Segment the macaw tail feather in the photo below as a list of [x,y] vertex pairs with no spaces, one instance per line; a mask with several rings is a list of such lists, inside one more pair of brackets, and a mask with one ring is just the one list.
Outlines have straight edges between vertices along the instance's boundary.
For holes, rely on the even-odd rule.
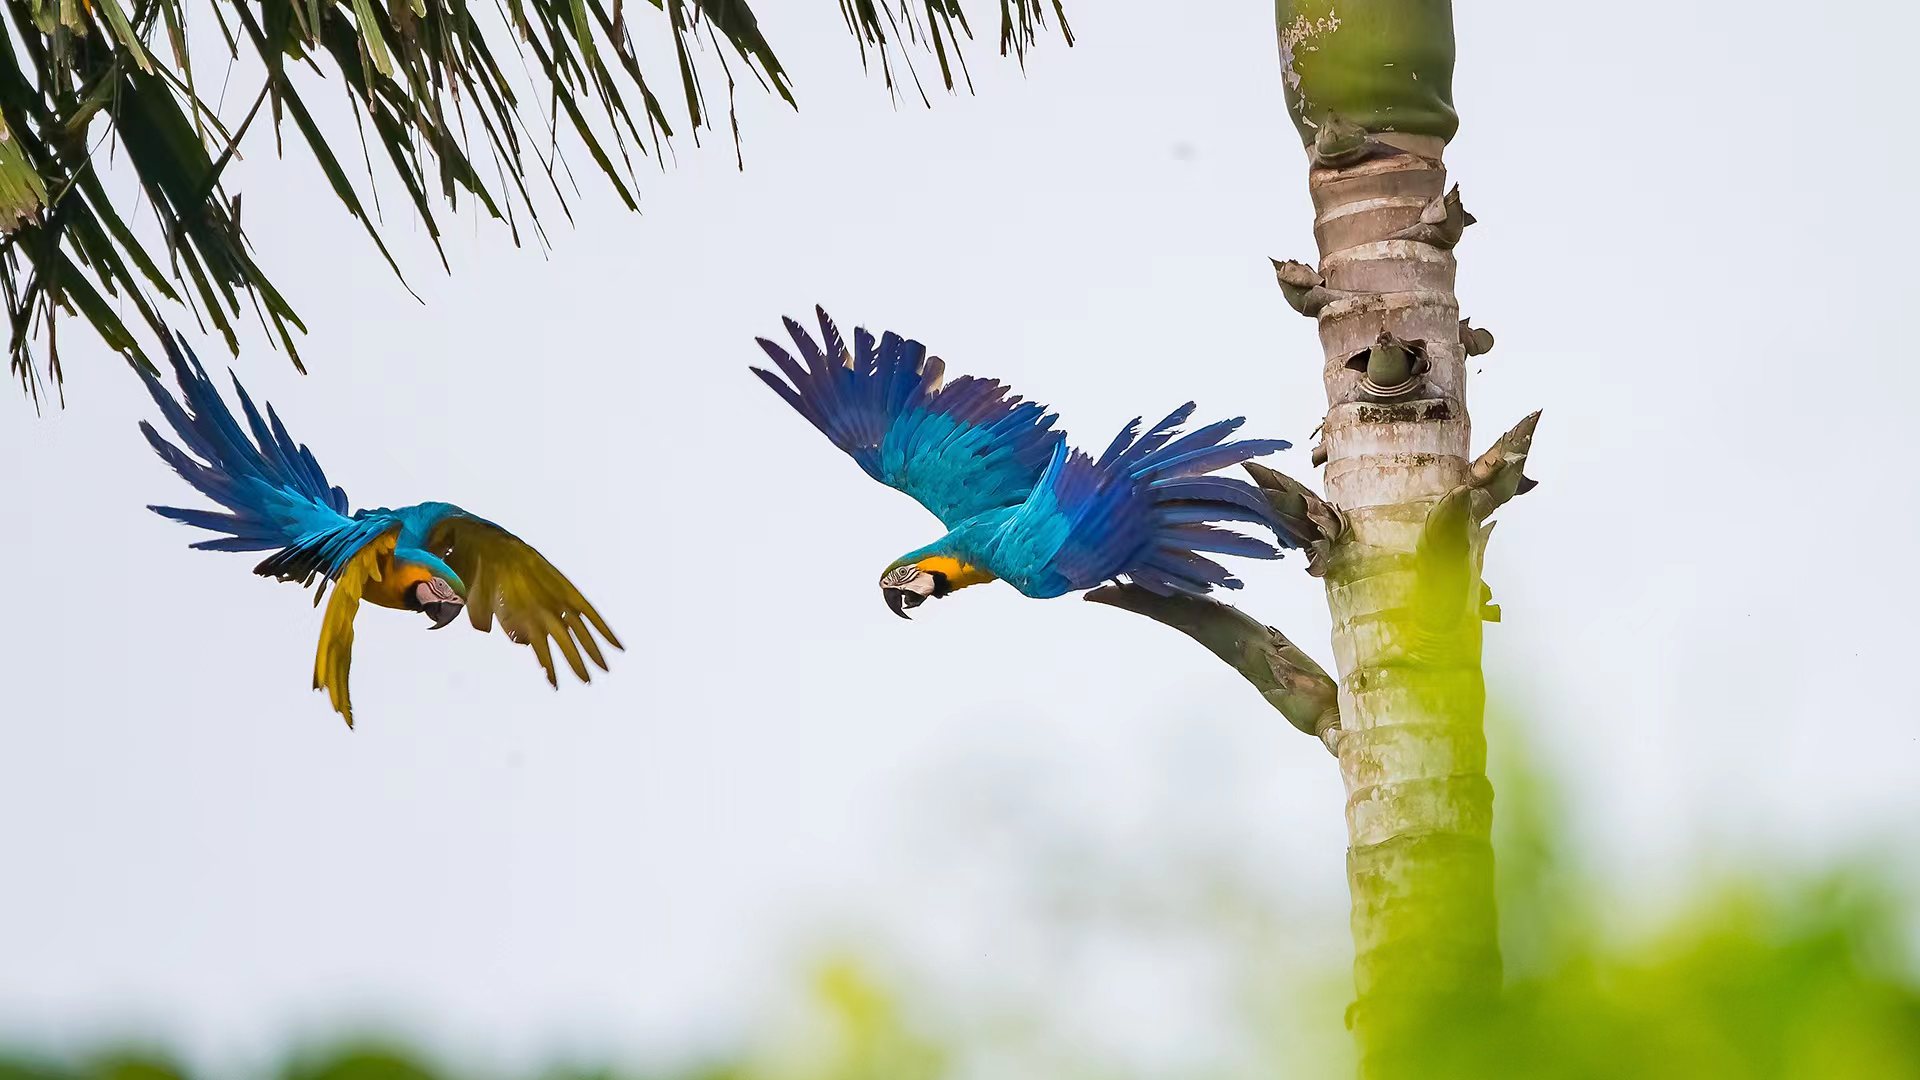
[[1218,522],[1250,524],[1272,532],[1282,547],[1294,547],[1261,491],[1244,480],[1211,474],[1216,470],[1291,447],[1290,441],[1275,439],[1226,440],[1244,424],[1244,417],[1222,420],[1180,435],[1177,430],[1193,413],[1195,405],[1189,401],[1136,440],[1133,436],[1139,421],[1127,426],[1099,463],[1145,485],[1149,537],[1125,575],[1156,594],[1203,593],[1214,588],[1238,589],[1244,584],[1208,554],[1258,559],[1281,558],[1280,548],[1263,540],[1217,526]]
[[1139,417],[1128,424],[1097,458],[1059,448],[1035,494],[991,540],[993,555],[1009,571],[1001,574],[1031,596],[1054,596],[1124,577],[1157,594],[1202,594],[1216,588],[1239,588],[1243,584],[1209,554],[1274,560],[1281,549],[1263,539],[1218,526],[1224,523],[1251,525],[1274,534],[1281,547],[1298,547],[1261,492],[1246,480],[1211,474],[1215,470],[1288,448],[1292,444],[1280,439],[1226,440],[1243,426],[1244,418],[1223,420],[1183,433],[1180,429],[1196,408],[1188,402],[1142,433]]
[[271,576],[307,577],[331,566],[301,565],[288,575],[269,568],[274,563],[283,572],[293,554],[332,547],[324,542],[351,523],[345,491],[331,484],[308,448],[294,441],[270,405],[263,416],[236,378],[233,383],[247,423],[242,427],[184,341],[165,343],[182,395],[177,401],[153,374],[142,373],[148,389],[179,445],[170,442],[151,424],[142,420],[140,429],[157,454],[197,491],[224,508],[225,512],[156,505],[149,508],[172,520],[224,535],[194,543],[192,547],[206,550],[279,552],[257,570]]

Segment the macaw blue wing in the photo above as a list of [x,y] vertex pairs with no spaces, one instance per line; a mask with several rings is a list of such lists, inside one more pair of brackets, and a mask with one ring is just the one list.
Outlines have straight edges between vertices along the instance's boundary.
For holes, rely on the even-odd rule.
[[798,362],[780,346],[765,339],[755,339],[789,381],[757,366],[750,369],[875,479],[914,497],[950,528],[984,511],[1021,504],[1033,489],[1063,438],[1052,428],[1057,418],[1038,403],[1023,400],[997,381],[960,376],[942,386],[943,362],[917,342],[887,331],[877,343],[868,331],[857,328],[851,352],[825,311],[816,308],[823,340],[816,342],[795,320],[783,320],[806,364]]
[[1222,442],[1245,422],[1243,418],[1224,420],[1174,438],[1195,407],[1189,402],[1141,437],[1138,418],[1126,427],[1097,461],[1083,452],[1058,448],[1031,497],[990,536],[980,554],[984,565],[1031,597],[1053,597],[1124,576],[1157,594],[1202,594],[1214,588],[1238,588],[1243,584],[1203,552],[1269,560],[1280,557],[1280,550],[1264,541],[1213,525],[1219,522],[1252,523],[1280,534],[1273,511],[1261,492],[1246,481],[1207,473],[1291,446],[1277,439]]
[[190,349],[169,339],[165,344],[183,395],[178,402],[152,374],[142,373],[148,389],[181,446],[168,442],[145,420],[139,426],[154,450],[199,492],[225,508],[223,512],[155,505],[148,508],[167,518],[223,535],[189,545],[206,550],[276,552],[254,568],[258,574],[309,583],[317,573],[336,579],[354,555],[392,523],[349,516],[347,494],[331,483],[307,447],[294,442],[270,404],[263,417],[237,379],[233,380],[248,426],[243,429]]

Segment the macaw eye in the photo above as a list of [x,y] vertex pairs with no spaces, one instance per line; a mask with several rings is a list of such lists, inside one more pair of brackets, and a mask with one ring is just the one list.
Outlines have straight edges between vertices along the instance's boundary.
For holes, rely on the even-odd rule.
[[920,573],[919,567],[912,565],[897,568],[884,575],[880,583],[883,588],[895,588],[903,586],[917,578]]

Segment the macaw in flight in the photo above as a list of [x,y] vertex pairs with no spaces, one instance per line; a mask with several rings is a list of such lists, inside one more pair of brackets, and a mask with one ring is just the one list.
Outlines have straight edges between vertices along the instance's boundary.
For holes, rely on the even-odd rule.
[[1243,480],[1208,473],[1290,447],[1285,439],[1224,440],[1245,422],[1237,417],[1179,434],[1196,406],[1189,401],[1141,436],[1140,417],[1128,424],[1097,459],[1067,446],[1045,406],[1013,396],[1000,382],[963,375],[943,384],[944,363],[918,343],[888,331],[877,343],[866,329],[856,329],[851,352],[827,314],[817,308],[822,338],[818,343],[793,319],[783,320],[806,365],[769,340],[756,339],[786,379],[760,367],[750,369],[876,480],[914,497],[946,525],[946,535],[889,563],[879,581],[887,609],[902,617],[925,602],[974,585],[1002,579],[1030,598],[1052,598],[1123,577],[1159,595],[1196,594],[1243,584],[1204,552],[1272,560],[1282,553],[1271,544],[1212,524],[1237,521],[1263,526],[1292,547],[1262,492]]
[[350,727],[354,722],[347,684],[356,615],[362,600],[383,607],[424,613],[435,630],[446,626],[465,609],[472,627],[486,633],[497,617],[510,641],[531,645],[551,685],[558,685],[549,639],[581,682],[591,681],[582,654],[604,671],[608,667],[592,631],[621,649],[609,626],[566,577],[529,545],[499,526],[448,503],[431,502],[395,509],[350,510],[345,491],[331,484],[307,447],[293,441],[269,403],[264,419],[236,378],[233,382],[253,438],[251,442],[194,356],[169,340],[166,346],[184,398],[184,409],[151,373],[141,373],[161,413],[187,450],[168,442],[145,420],[139,426],[156,452],[199,492],[227,509],[227,513],[155,505],[148,508],[170,519],[224,535],[190,544],[201,550],[274,552],[253,569],[259,575],[307,585],[320,581],[313,601],[317,607],[330,579],[335,586],[323,618],[312,680]]

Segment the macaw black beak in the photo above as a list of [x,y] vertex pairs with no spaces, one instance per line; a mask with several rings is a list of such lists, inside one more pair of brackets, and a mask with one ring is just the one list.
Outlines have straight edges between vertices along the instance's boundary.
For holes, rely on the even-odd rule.
[[445,627],[459,616],[464,606],[463,602],[453,601],[451,602],[436,602],[423,605],[423,609],[432,621],[430,629],[435,630]]
[[430,629],[440,629],[452,622],[462,611],[465,603],[449,587],[436,580],[418,583],[414,588],[413,600],[420,610],[429,616],[431,623]]
[[919,606],[927,598],[923,595],[903,589],[893,588],[883,588],[883,597],[889,610],[901,618],[911,621],[911,617],[905,612]]

